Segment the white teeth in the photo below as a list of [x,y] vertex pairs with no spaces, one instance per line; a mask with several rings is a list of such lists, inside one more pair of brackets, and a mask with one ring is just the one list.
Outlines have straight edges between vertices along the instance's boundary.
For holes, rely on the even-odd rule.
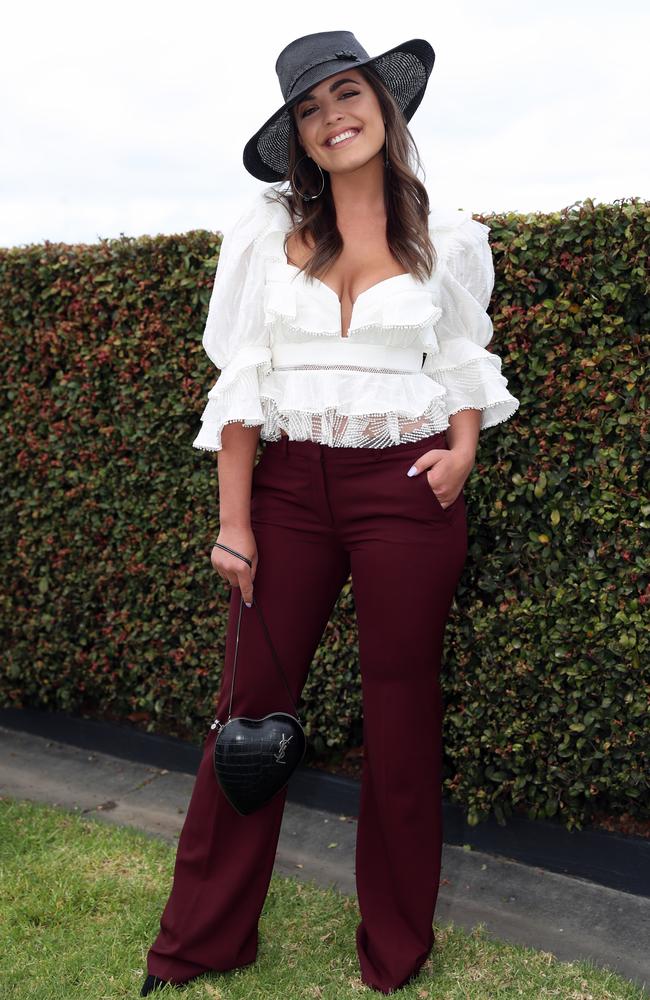
[[357,134],[357,130],[349,130],[342,133],[330,140],[326,144],[331,146],[348,138],[352,136]]

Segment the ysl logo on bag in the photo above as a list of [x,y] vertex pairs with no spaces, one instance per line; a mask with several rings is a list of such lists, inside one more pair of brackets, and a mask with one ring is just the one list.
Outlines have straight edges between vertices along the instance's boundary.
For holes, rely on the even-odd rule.
[[[295,710],[295,715],[287,712],[269,712],[265,716],[253,718],[249,716],[232,717],[238,645],[244,602],[241,594],[236,636],[227,724],[222,725],[216,717],[211,726],[219,729],[211,749],[213,768],[218,785],[234,810],[242,816],[250,814],[262,807],[285,787],[292,773],[303,758],[306,748],[306,738],[291,689],[274,647],[257,600],[252,603],[258,614],[276,666]],[[242,556],[251,567],[253,562]]]
[[287,740],[283,732],[279,745],[279,753],[273,758],[279,763],[285,763],[285,753],[287,745],[294,736],[290,736]]

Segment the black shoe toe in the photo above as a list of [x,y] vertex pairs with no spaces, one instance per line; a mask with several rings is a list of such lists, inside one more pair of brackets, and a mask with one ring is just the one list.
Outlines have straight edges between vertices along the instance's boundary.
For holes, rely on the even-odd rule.
[[146,996],[155,990],[160,989],[167,984],[167,981],[149,973],[143,984],[140,995],[142,996]]

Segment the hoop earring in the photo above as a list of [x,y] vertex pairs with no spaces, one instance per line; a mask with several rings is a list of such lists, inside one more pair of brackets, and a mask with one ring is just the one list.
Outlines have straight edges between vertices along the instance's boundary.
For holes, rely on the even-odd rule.
[[386,169],[390,169],[390,163],[388,155],[388,131],[386,127],[386,120],[384,120],[385,130],[385,152],[384,165]]
[[291,175],[291,184],[297,194],[305,201],[313,200],[319,197],[324,190],[325,184],[325,179],[324,174],[319,164],[316,163],[321,175],[321,189],[317,194],[311,195],[305,195],[298,189],[295,183],[294,176],[295,171],[298,165],[306,155],[309,159],[313,159],[304,153],[294,166]]

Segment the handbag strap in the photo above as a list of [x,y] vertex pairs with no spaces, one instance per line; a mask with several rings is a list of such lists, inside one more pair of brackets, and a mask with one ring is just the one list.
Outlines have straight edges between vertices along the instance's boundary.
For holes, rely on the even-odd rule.
[[[274,661],[279,670],[299,722],[301,721],[298,711],[285,675],[265,622],[259,604],[253,595],[253,604],[256,609],[273,656]],[[237,627],[235,649],[228,715],[228,721],[231,716],[237,660],[240,629],[244,603],[243,593],[240,598],[240,603]],[[213,543],[218,547],[222,548],[243,559],[252,568],[252,561],[244,555],[220,543]]]

